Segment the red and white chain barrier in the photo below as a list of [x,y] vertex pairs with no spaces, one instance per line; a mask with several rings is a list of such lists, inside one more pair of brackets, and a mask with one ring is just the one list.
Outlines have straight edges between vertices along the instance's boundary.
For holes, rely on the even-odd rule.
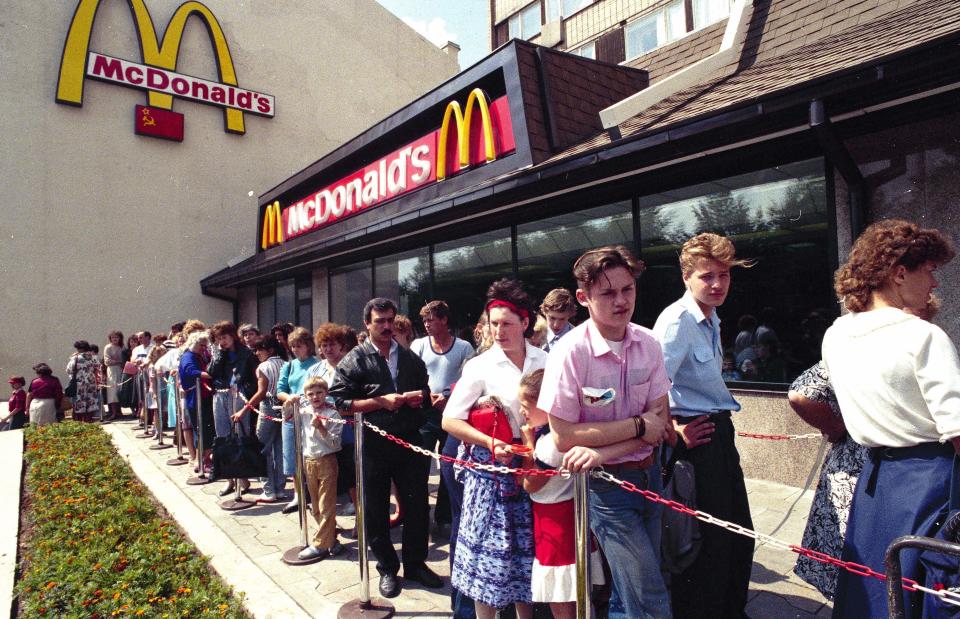
[[[627,491],[639,494],[648,500],[712,525],[717,526],[736,534],[746,536],[774,548],[804,556],[816,561],[838,567],[856,575],[886,581],[886,574],[878,572],[867,566],[838,559],[829,555],[802,547],[716,517],[701,510],[696,510],[676,501],[666,499],[656,492],[639,488],[635,484],[617,478],[601,468],[591,471],[591,476],[614,484]],[[364,421],[364,425],[372,431],[398,445],[433,459],[487,472],[531,476],[556,476],[569,477],[571,473],[565,470],[518,469],[501,465],[483,464],[465,461],[428,450],[392,435],[372,423]],[[934,596],[951,605],[960,606],[960,592],[937,585],[932,588],[926,587],[907,577],[903,577],[903,590],[918,591]],[[318,416],[322,419],[336,423],[356,425],[356,421]],[[820,438],[820,433],[772,440],[793,440],[801,438]],[[769,435],[757,435],[752,438],[769,438]],[[281,420],[265,416],[276,421]]]
[[761,434],[741,432],[737,432],[737,436],[747,438],[781,441],[799,440],[808,439],[818,439],[824,436],[820,433],[811,433],[799,435],[787,435]]

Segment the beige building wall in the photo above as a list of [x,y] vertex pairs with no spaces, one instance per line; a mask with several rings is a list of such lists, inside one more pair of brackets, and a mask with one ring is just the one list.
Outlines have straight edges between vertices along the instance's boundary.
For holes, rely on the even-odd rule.
[[[146,103],[146,93],[87,79],[82,108],[56,104],[54,98],[65,35],[77,2],[36,2],[13,0],[0,4],[0,55],[5,61],[0,76],[0,157],[0,188],[4,197],[0,269],[0,373],[32,375],[30,365],[47,360],[62,379],[73,340],[84,338],[102,346],[110,329],[164,331],[171,323],[195,316],[206,321],[233,317],[231,304],[200,295],[199,279],[226,266],[228,260],[255,252],[257,196],[458,71],[456,63],[372,0],[301,2],[236,2],[232,0],[205,0],[225,31],[241,87],[271,94],[277,99],[275,119],[246,115],[246,136],[224,133],[222,109],[181,100],[175,102],[174,111],[185,114],[185,140],[179,143],[134,135],[134,105]],[[90,50],[142,63],[128,2],[103,0],[93,31]],[[204,24],[194,16],[187,25],[177,71],[216,81],[216,65]],[[157,30],[161,33],[181,0],[146,0]],[[256,305],[255,295],[244,295],[243,314]]]

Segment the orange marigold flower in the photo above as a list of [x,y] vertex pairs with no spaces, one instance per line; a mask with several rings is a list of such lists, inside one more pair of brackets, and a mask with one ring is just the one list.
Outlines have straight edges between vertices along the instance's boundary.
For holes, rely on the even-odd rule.
[[55,587],[57,583],[53,581],[49,582],[48,582],[46,586],[47,589],[51,589]]

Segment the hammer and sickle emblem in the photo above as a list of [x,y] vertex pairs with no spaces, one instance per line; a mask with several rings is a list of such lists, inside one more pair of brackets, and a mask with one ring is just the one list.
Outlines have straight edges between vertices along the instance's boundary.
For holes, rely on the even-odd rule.
[[154,118],[150,114],[150,108],[144,108],[142,112],[142,122],[144,126],[156,126],[156,122]]

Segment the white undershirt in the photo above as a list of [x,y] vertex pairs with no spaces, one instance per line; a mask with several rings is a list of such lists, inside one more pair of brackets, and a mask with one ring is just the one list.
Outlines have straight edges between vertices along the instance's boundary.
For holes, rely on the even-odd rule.
[[623,340],[615,341],[604,338],[610,348],[616,355],[618,357],[622,358],[623,354]]

